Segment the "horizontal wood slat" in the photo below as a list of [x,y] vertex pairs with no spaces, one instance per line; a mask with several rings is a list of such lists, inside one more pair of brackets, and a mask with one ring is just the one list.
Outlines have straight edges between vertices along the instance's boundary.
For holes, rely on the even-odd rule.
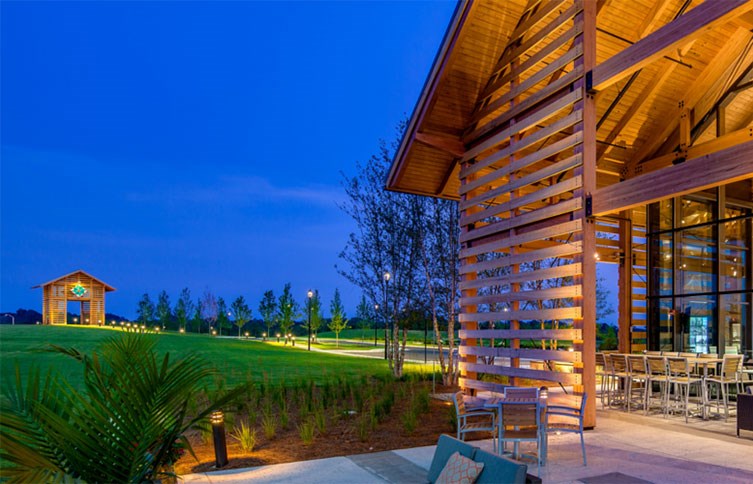
[[549,300],[556,299],[571,298],[583,295],[580,285],[574,285],[538,290],[518,291],[472,297],[461,297],[458,303],[462,306],[502,303],[516,301]]
[[490,217],[497,216],[502,213],[517,209],[542,200],[571,192],[582,186],[582,176],[577,176],[540,189],[537,191],[521,197],[512,199],[506,202],[491,206],[479,212],[460,217],[460,225],[464,226]]
[[520,120],[516,120],[515,124],[504,129],[482,142],[467,150],[465,155],[461,161],[466,162],[476,157],[482,153],[507,140],[513,135],[524,132],[532,127],[543,123],[564,109],[571,106],[582,98],[582,93],[577,90],[564,95],[541,110],[531,114]]
[[[570,307],[568,308],[560,308],[531,310],[483,312],[465,313],[459,314],[459,322],[476,322],[522,320],[550,320],[579,319],[583,316],[581,307]],[[547,338],[543,335],[542,338]]]
[[504,384],[491,382],[481,381],[470,379],[462,377],[458,377],[458,384],[460,388],[467,389],[472,389],[478,391],[488,391],[498,393],[503,393],[505,388],[509,386]]
[[488,365],[459,362],[460,370],[480,373],[516,377],[532,379],[558,382],[564,385],[578,385],[581,381],[581,375],[576,373],[567,373],[543,370],[536,370],[525,368],[519,368],[495,365]]
[[[527,111],[562,90],[573,84],[583,76],[583,70],[579,66],[572,70],[572,71],[531,95],[516,105],[475,130],[468,135],[463,137],[464,142],[472,144],[481,138],[487,135],[512,119]],[[546,107],[534,114],[543,114],[540,121],[541,122],[555,114],[560,109],[555,109],[552,113],[549,108],[555,108],[556,104],[553,102]],[[559,99],[558,101],[565,99],[576,92],[579,98],[582,90],[577,89]],[[485,150],[481,150],[475,154],[478,154]],[[497,143],[493,143],[489,146],[493,146]],[[468,153],[465,158],[469,159]]]
[[458,353],[462,356],[471,355],[489,357],[517,358],[555,361],[572,363],[577,362],[582,362],[582,356],[581,352],[575,351],[548,350],[521,348],[509,348],[478,346],[461,346]]
[[[472,206],[486,202],[506,193],[540,181],[570,170],[582,164],[582,155],[579,153],[578,153],[534,172],[526,176],[511,181],[506,184],[495,189],[490,190],[470,199],[462,200],[459,205],[460,211],[465,210]],[[579,139],[582,134],[579,132],[575,139]]]
[[[459,173],[461,180],[491,165],[536,143],[555,135],[581,121],[582,119],[582,110],[576,110],[565,117],[522,138],[513,144],[507,146],[499,151],[494,153],[483,159],[478,159],[472,164],[469,163],[462,167]],[[515,125],[519,128],[519,124]]]
[[582,273],[582,264],[574,263],[550,268],[520,272],[515,274],[511,274],[500,277],[488,278],[482,278],[466,281],[462,281],[458,284],[461,290],[466,289],[501,286],[516,283],[524,283],[532,281],[544,280],[556,278],[571,277]]
[[522,82],[513,89],[496,99],[480,110],[478,118],[480,119],[507,105],[512,100],[519,97],[543,81],[557,71],[563,68],[582,55],[583,51],[582,46],[578,44],[546,66]]
[[582,198],[575,198],[566,201],[551,205],[516,216],[486,225],[482,227],[462,233],[460,237],[460,242],[465,242],[485,237],[500,232],[509,230],[560,215],[578,210],[582,207]]
[[542,329],[528,330],[509,330],[499,329],[493,330],[489,329],[485,330],[459,330],[459,339],[465,339],[475,338],[484,339],[520,339],[543,340],[574,341],[582,339],[582,330],[570,328],[564,329]]
[[459,193],[463,195],[474,189],[478,188],[493,181],[498,180],[512,173],[557,154],[582,142],[582,132],[579,131],[567,137],[540,149],[519,159],[505,165],[493,171],[474,180],[469,181],[460,187]]
[[[531,57],[519,64],[514,71],[509,72],[492,83],[482,92],[480,99],[484,100],[511,81],[516,76],[523,75],[538,64],[547,57],[564,46],[564,45],[582,32],[582,24],[578,24],[573,26],[544,47]],[[474,116],[471,122],[475,122],[482,119]]]
[[513,49],[506,51],[497,63],[492,73],[495,74],[507,66],[510,62],[516,58],[521,57],[549,36],[559,27],[573,18],[580,10],[576,5],[573,5],[550,22],[534,35],[523,41],[520,45]]
[[577,255],[582,252],[582,241],[578,241],[570,243],[556,246],[527,252],[472,264],[462,264],[459,272],[463,274],[495,269],[521,263],[530,262],[556,257],[564,257]]
[[562,235],[569,235],[582,230],[582,220],[578,219],[563,223],[505,238],[497,241],[476,245],[466,248],[461,249],[459,257],[464,258],[491,252],[500,251],[515,246],[538,240],[546,239]]

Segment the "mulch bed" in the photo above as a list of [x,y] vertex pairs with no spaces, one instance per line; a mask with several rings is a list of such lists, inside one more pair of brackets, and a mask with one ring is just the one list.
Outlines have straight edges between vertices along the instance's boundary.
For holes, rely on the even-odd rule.
[[[409,433],[405,430],[401,417],[408,407],[408,401],[396,401],[391,413],[370,432],[366,441],[362,441],[357,434],[356,427],[357,416],[344,417],[334,422],[330,417],[324,435],[316,435],[312,444],[307,446],[303,444],[297,428],[292,420],[287,429],[279,429],[273,439],[267,441],[260,427],[257,432],[258,440],[253,452],[245,453],[236,440],[228,435],[227,440],[229,463],[222,469],[230,469],[283,463],[423,446],[436,444],[439,435],[443,433],[454,433],[451,417],[454,413],[454,406],[449,402],[431,399],[429,413],[421,415],[416,429]],[[188,435],[199,463],[189,454],[184,455],[176,464],[175,469],[178,475],[216,470],[213,443],[205,443],[198,432]],[[456,391],[456,389],[437,385],[436,393],[444,393]],[[430,387],[431,382],[424,383]]]

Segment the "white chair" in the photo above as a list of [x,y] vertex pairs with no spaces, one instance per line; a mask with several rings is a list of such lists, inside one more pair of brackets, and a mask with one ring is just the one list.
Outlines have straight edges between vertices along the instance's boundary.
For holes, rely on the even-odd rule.
[[458,392],[453,395],[453,401],[456,409],[457,429],[457,439],[464,441],[466,433],[483,432],[492,432],[493,447],[495,452],[497,451],[498,442],[496,440],[498,429],[497,425],[496,412],[477,409],[471,411],[466,408],[463,392]]
[[585,392],[582,396],[572,395],[564,395],[550,398],[547,408],[547,433],[560,433],[565,432],[576,433],[580,435],[583,460],[584,466],[587,466],[583,429],[584,413],[587,395]]

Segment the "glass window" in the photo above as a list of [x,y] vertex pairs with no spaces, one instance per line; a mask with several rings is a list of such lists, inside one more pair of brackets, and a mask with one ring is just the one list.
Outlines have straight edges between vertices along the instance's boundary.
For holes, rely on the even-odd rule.
[[707,223],[716,219],[715,215],[716,211],[716,201],[709,200],[693,197],[694,198],[684,197],[678,201],[678,222],[675,228],[687,227]]
[[718,348],[715,319],[716,296],[692,296],[678,299],[678,309],[676,313],[676,322],[675,347],[677,351],[685,351],[702,353],[717,352],[712,349]]
[[713,224],[679,231],[677,237],[676,294],[707,293],[716,291],[715,263],[716,259],[716,237]]
[[724,337],[725,353],[740,354],[744,351],[745,347],[743,343],[745,335],[748,331],[750,310],[750,294],[744,293],[732,294],[722,295],[720,310],[720,318],[722,322],[722,331],[724,331]]

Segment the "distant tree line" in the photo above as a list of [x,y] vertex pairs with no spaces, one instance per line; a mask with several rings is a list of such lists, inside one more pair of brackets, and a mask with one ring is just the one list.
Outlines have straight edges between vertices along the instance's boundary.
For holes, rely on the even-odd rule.
[[[310,320],[312,339],[316,340],[317,334],[323,326],[334,332],[339,343],[339,335],[352,322],[348,319],[338,288],[330,304],[331,318],[325,319],[322,313],[322,302],[318,291],[311,291],[311,297],[306,296],[303,305],[298,303],[292,293],[291,284],[287,282],[278,298],[272,290],[265,291],[258,304],[258,317],[254,319],[254,313],[243,295],[238,296],[228,305],[223,297],[217,296],[207,289],[198,297],[194,299],[189,288],[184,288],[173,306],[165,289],[158,294],[155,302],[148,293],[143,294],[136,309],[138,323],[149,327],[158,326],[165,330],[204,333],[214,332],[218,335],[244,336],[247,332],[250,336],[279,337],[287,344],[292,336],[308,332]],[[367,300],[363,297],[355,319],[362,328],[375,326],[376,318],[375,312],[365,309]]]

